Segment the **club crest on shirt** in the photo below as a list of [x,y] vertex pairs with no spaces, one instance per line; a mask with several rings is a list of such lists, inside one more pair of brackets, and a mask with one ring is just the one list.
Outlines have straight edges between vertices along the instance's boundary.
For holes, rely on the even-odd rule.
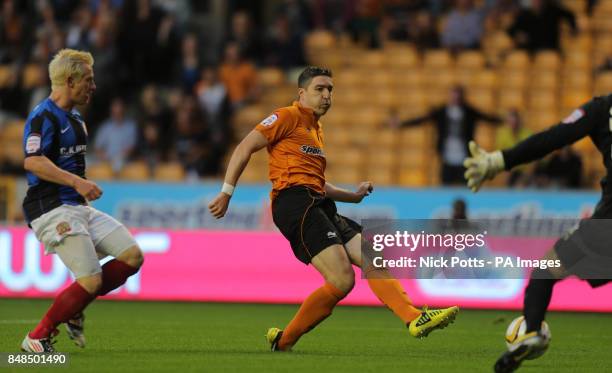
[[278,115],[276,114],[272,114],[261,122],[261,126],[262,125],[267,127],[270,126],[278,119]]
[[65,234],[71,231],[71,227],[69,223],[64,221],[65,222],[61,222],[56,226],[56,230],[57,232],[60,236]]
[[573,123],[577,121],[582,118],[585,114],[584,110],[580,109],[576,109],[567,117],[561,122],[565,124]]
[[26,153],[30,154],[35,153],[40,150],[41,142],[41,136],[38,134],[32,134],[27,138],[26,145]]

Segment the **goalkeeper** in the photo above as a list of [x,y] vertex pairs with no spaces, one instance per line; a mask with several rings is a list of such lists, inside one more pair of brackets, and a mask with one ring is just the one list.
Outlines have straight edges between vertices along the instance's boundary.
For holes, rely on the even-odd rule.
[[499,358],[495,365],[495,372],[511,372],[517,369],[523,360],[530,357],[532,353],[544,347],[544,341],[539,332],[541,325],[550,302],[554,285],[559,281],[571,275],[587,280],[592,287],[602,286],[612,280],[612,250],[609,246],[612,229],[612,186],[608,181],[612,164],[611,152],[612,146],[612,95],[595,98],[576,110],[560,123],[542,132],[533,135],[511,148],[487,153],[472,141],[469,145],[471,156],[464,161],[466,183],[473,192],[477,192],[485,180],[491,179],[501,172],[538,159],[554,151],[588,136],[602,155],[607,174],[601,181],[602,195],[590,219],[583,220],[556,242],[553,248],[545,255],[544,259],[561,260],[562,266],[557,268],[535,269],[525,290],[523,312],[527,325],[527,329],[520,347],[512,352],[507,352]]

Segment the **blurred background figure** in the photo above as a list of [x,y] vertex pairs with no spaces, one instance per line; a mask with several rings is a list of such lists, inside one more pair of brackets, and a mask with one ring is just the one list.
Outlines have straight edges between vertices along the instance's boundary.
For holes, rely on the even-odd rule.
[[456,220],[464,220],[468,219],[467,212],[467,206],[465,200],[458,198],[453,201],[452,206],[452,210],[451,219]]
[[464,185],[464,172],[463,161],[468,154],[468,142],[474,138],[477,121],[482,120],[496,125],[503,122],[498,116],[481,112],[466,102],[463,86],[455,86],[449,91],[447,101],[444,105],[433,108],[427,115],[399,122],[398,118],[390,118],[390,125],[397,127],[408,127],[422,124],[428,122],[433,122],[437,131],[437,143],[436,148],[442,164],[440,172],[440,178],[443,185]]
[[[497,149],[505,149],[513,147],[514,145],[532,135],[532,131],[524,127],[519,112],[515,109],[511,109],[506,116],[506,123],[497,130],[495,145]],[[533,165],[526,164],[512,170],[508,177],[507,184],[509,186],[527,186],[531,181]]]
[[240,49],[239,44],[232,42],[225,47],[224,59],[220,66],[220,79],[227,88],[230,100],[234,109],[238,109],[255,100],[258,96],[257,75],[256,69],[253,63],[244,58]]
[[535,179],[536,187],[542,188],[561,189],[573,189],[580,188],[582,184],[582,160],[570,146],[566,146],[538,165],[535,171]]
[[136,123],[134,120],[126,116],[124,100],[118,97],[112,100],[110,111],[110,115],[108,119],[104,121],[95,135],[94,142],[95,153],[98,161],[110,163],[114,172],[118,173],[133,154],[136,145],[138,140],[138,131]]
[[479,47],[483,31],[484,10],[474,8],[473,0],[455,0],[455,6],[451,11],[448,16],[444,30],[442,31],[441,40],[444,47],[449,48],[454,51],[458,51],[466,49],[475,49]]
[[196,94],[200,108],[203,112],[204,117],[208,127],[210,139],[215,149],[211,149],[219,159],[223,156],[225,149],[232,141],[233,133],[231,125],[232,107],[228,92],[225,86],[219,79],[217,68],[211,67],[204,67],[201,72],[201,78],[196,87]]
[[518,13],[514,22],[509,29],[509,33],[513,38],[517,46],[531,52],[535,52],[541,50],[558,50],[560,45],[561,24],[566,21],[575,35],[578,31],[575,17],[572,12],[561,6],[558,2],[551,0],[532,0],[529,8],[524,8]]

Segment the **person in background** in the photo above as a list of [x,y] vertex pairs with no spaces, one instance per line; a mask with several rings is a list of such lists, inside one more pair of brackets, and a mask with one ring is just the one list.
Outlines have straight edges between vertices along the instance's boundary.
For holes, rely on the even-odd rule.
[[234,109],[240,108],[250,102],[255,101],[258,96],[257,75],[256,69],[252,62],[243,58],[241,52],[239,45],[236,43],[229,43],[225,49],[224,59],[220,67],[220,79],[228,90],[230,100]]
[[477,121],[481,120],[498,125],[503,121],[495,115],[486,114],[481,112],[467,103],[465,99],[463,86],[455,86],[450,90],[447,103],[441,106],[433,108],[427,115],[401,122],[396,116],[392,116],[389,121],[391,127],[409,127],[432,121],[434,122],[438,133],[438,138],[436,147],[441,160],[441,182],[445,185],[458,185],[463,183],[465,169],[462,164],[464,159],[468,154],[468,142],[474,135]]
[[581,187],[582,171],[582,161],[580,157],[570,146],[566,146],[553,154],[550,159],[539,164],[535,170],[535,174],[536,186],[540,188],[569,189],[576,189]]
[[[509,148],[515,145],[519,142],[531,136],[532,132],[523,126],[522,118],[516,109],[511,109],[506,116],[506,126],[502,126],[497,130],[496,137],[496,148],[502,149]],[[508,186],[527,186],[529,183],[529,177],[532,172],[532,167],[529,165],[521,165],[523,166],[517,167],[510,172],[507,183]]]
[[114,172],[118,172],[121,170],[132,154],[138,139],[138,129],[135,121],[125,116],[125,105],[123,99],[116,97],[111,104],[110,117],[103,123],[96,134],[94,142],[94,148],[98,161],[110,162]]

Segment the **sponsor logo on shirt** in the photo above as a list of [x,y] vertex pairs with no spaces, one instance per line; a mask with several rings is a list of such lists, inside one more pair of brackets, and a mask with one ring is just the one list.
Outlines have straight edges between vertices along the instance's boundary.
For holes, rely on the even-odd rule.
[[313,155],[318,156],[325,157],[325,155],[322,149],[313,146],[307,145],[302,145],[300,148],[300,150],[304,153],[309,155]]
[[60,148],[60,155],[63,156],[68,156],[82,153],[86,153],[87,147],[87,145],[77,145],[73,146],[65,147]]

